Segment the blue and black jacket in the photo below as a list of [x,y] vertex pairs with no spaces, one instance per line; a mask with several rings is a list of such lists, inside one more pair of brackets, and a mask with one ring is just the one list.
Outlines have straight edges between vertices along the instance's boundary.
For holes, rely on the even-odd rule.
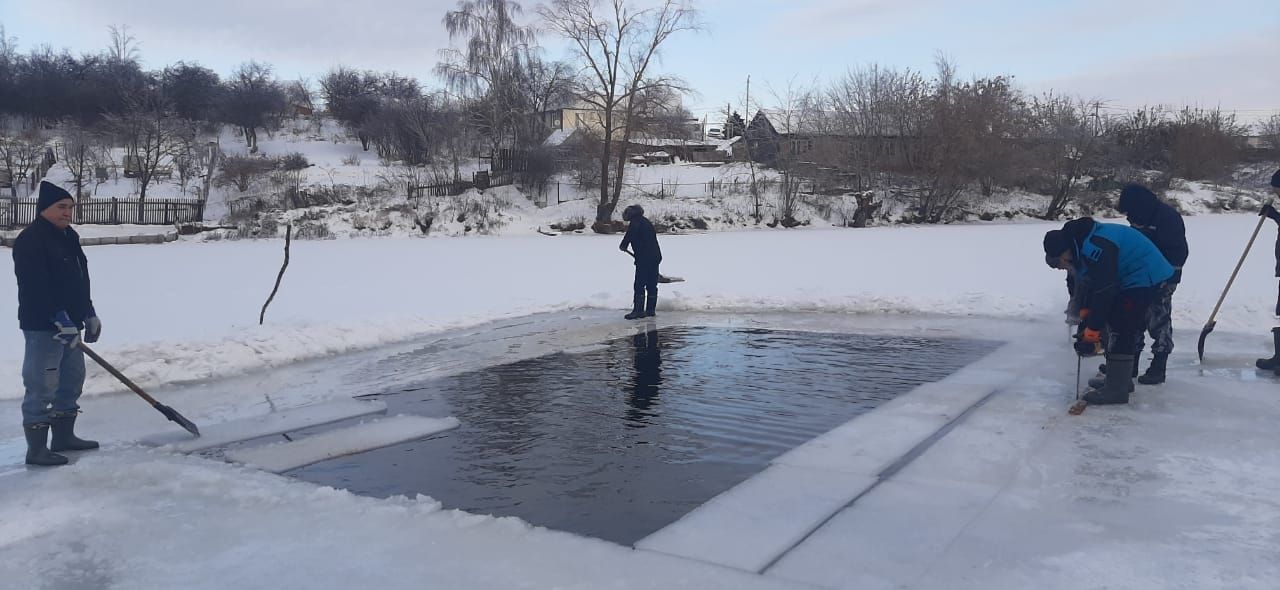
[[1174,269],[1157,247],[1141,232],[1133,228],[1116,224],[1095,222],[1090,218],[1082,218],[1066,223],[1063,228],[1072,238],[1074,246],[1073,256],[1076,288],[1088,288],[1087,299],[1090,313],[1085,322],[1086,327],[1097,330],[1103,329],[1120,293],[1127,290],[1149,288],[1159,285],[1173,277]]

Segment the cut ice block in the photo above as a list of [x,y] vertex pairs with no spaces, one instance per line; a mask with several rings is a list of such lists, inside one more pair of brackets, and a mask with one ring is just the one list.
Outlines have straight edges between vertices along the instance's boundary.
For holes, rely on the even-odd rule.
[[237,442],[265,436],[274,435],[337,421],[386,412],[386,403],[379,401],[364,401],[347,399],[338,401],[315,404],[217,424],[211,424],[202,428],[202,436],[192,439],[185,433],[170,432],[145,438],[140,442],[150,445],[167,445],[166,449],[185,453],[189,453],[223,446]]
[[229,460],[247,464],[275,473],[279,473],[332,458],[366,451],[424,437],[455,428],[460,424],[456,418],[431,418],[408,415],[401,415],[321,433],[295,441],[235,450],[226,455]]

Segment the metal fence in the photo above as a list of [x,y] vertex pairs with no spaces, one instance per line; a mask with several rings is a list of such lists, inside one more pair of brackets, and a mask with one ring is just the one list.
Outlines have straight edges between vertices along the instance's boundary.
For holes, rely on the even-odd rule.
[[[74,224],[120,224],[165,225],[180,223],[201,222],[204,216],[205,200],[148,199],[143,201],[136,199],[95,199],[80,200],[77,204]],[[37,218],[37,199],[9,199],[0,203],[0,226],[15,227],[29,225]]]

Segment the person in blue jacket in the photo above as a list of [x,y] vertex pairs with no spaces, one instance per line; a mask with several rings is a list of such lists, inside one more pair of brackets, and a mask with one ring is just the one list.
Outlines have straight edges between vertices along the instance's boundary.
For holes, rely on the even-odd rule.
[[1043,240],[1046,263],[1053,268],[1065,269],[1074,276],[1076,289],[1087,289],[1088,312],[1083,314],[1075,350],[1082,355],[1092,355],[1101,343],[1103,330],[1109,330],[1111,336],[1106,355],[1107,370],[1102,383],[1093,383],[1083,399],[1090,404],[1126,404],[1133,389],[1133,372],[1138,331],[1145,329],[1147,309],[1154,297],[1156,287],[1173,277],[1174,269],[1149,238],[1136,229],[1117,224],[1095,222],[1092,218],[1085,217],[1069,221],[1060,229],[1048,231]]

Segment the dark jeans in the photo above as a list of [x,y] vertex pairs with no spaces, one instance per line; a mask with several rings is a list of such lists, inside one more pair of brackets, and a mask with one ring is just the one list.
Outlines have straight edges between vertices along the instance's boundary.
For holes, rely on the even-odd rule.
[[[1146,328],[1148,311],[1155,293],[1154,287],[1123,290],[1116,298],[1112,308],[1109,312],[1107,325],[1109,329],[1112,346],[1108,347],[1109,352],[1116,354],[1131,354],[1135,355],[1139,353],[1138,342]],[[1128,343],[1127,347],[1121,348],[1120,343]]]
[[[655,312],[657,297],[657,289],[659,274],[659,262],[637,260],[635,264],[635,277],[633,285],[633,311],[651,313]],[[646,304],[646,293],[648,298]]]

